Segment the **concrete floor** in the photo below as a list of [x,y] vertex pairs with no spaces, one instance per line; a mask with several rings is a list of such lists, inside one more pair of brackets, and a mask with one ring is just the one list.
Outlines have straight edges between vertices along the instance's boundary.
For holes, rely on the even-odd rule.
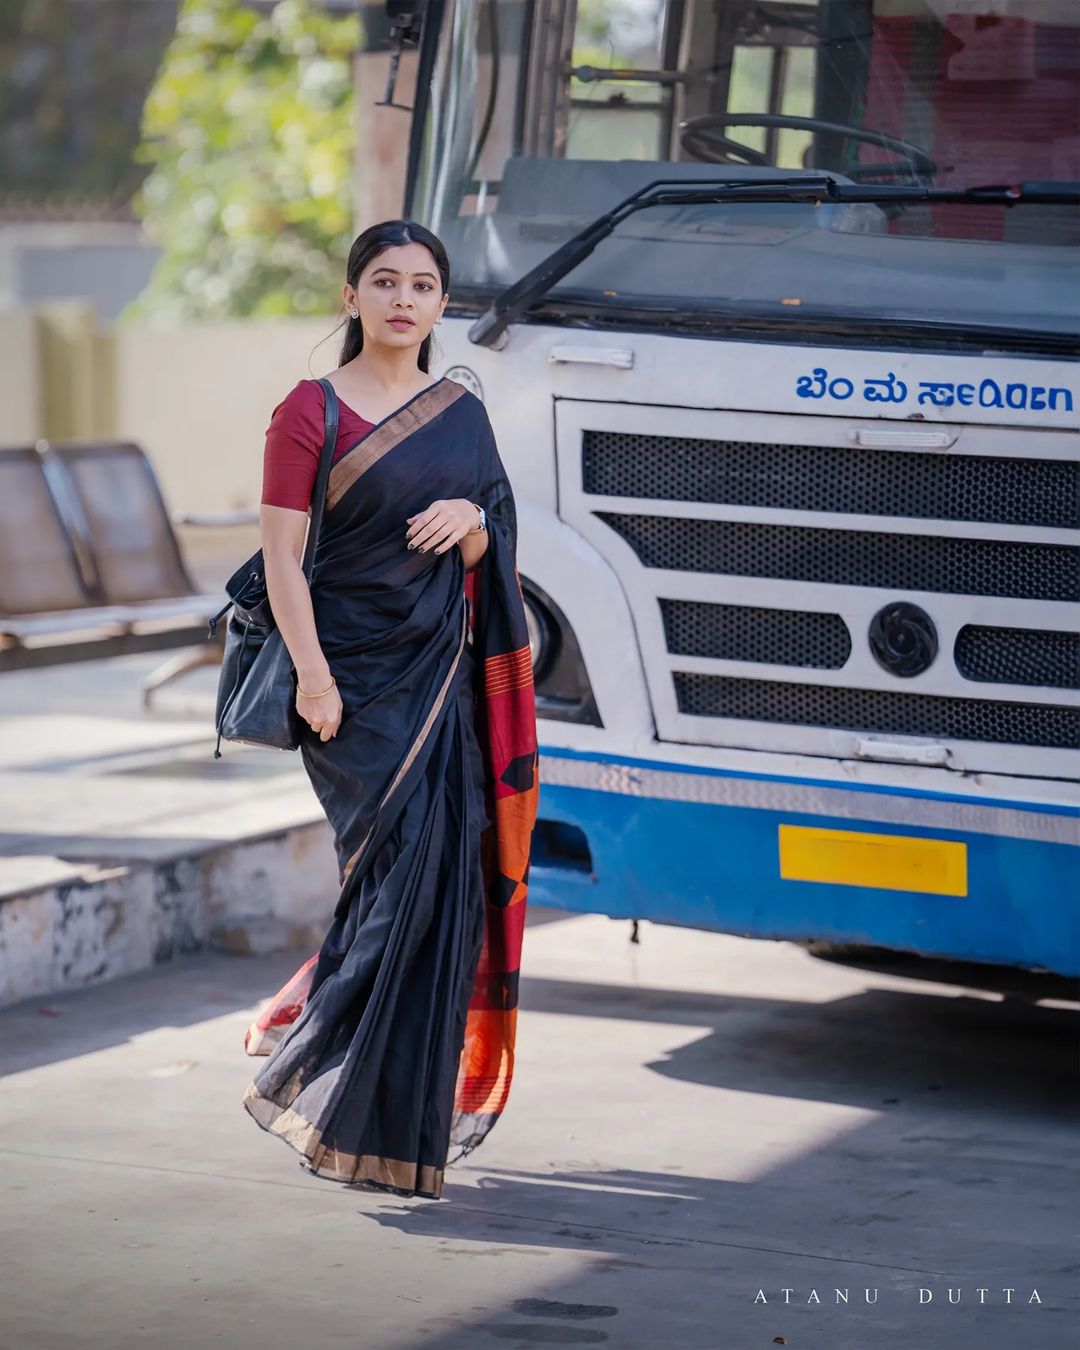
[[[98,987],[18,1004],[0,1016],[0,1350],[194,1350],[467,1349],[606,1345],[615,1350],[753,1350],[778,1345],[817,1350],[1065,1350],[1078,1344],[1076,1009],[819,961],[794,947],[645,924],[633,945],[628,924],[531,906],[524,947],[516,1077],[506,1115],[476,1154],[449,1170],[442,1202],[397,1200],[306,1176],[290,1148],[259,1130],[239,1105],[254,1064],[241,1051],[244,1027],[299,960],[196,955]],[[147,743],[205,737],[214,673],[206,670],[165,693],[153,719],[138,709],[137,677],[158,658],[142,656],[6,676],[1,687],[3,824],[13,854],[24,832],[102,831],[127,779],[109,796],[87,755],[150,754]],[[47,816],[33,807],[28,784],[55,769]],[[245,779],[264,794],[286,779],[270,772]],[[50,768],[23,759],[48,753],[68,757]]]
[[1077,1343],[1077,1155],[1074,1009],[1025,1003],[820,961],[796,948],[646,924],[632,945],[629,924],[532,907],[525,939],[516,1078],[506,1115],[477,1153],[451,1169],[441,1202],[383,1197],[305,1175],[289,1147],[259,1130],[239,1105],[253,1063],[242,1054],[243,1028],[298,961],[199,954],[123,980],[0,1012],[0,1243],[0,1346],[7,1350],[347,1347],[354,1350],[529,1348],[539,1345],[741,1350],[778,1345],[833,1350],[1063,1350]]

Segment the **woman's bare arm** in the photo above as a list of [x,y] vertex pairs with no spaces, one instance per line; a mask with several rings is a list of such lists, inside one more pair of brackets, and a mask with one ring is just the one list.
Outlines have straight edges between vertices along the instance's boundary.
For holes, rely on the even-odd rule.
[[[261,541],[268,595],[274,618],[296,669],[299,688],[315,692],[327,689],[332,679],[329,665],[322,651],[316,630],[309,587],[301,566],[308,516],[306,512],[263,504],[259,514]],[[341,718],[341,701],[334,687],[324,696],[311,698],[297,694],[297,711],[325,740],[336,733]]]
[[466,571],[471,571],[477,566],[486,552],[488,545],[488,533],[486,530],[463,536],[458,542],[458,546],[463,556]]

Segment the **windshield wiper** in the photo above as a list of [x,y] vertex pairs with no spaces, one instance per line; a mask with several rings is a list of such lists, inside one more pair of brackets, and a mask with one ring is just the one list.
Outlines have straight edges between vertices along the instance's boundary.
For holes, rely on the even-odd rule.
[[957,188],[942,188],[886,184],[844,184],[827,175],[806,175],[793,178],[700,180],[698,187],[686,188],[686,179],[661,179],[650,182],[601,215],[501,293],[467,331],[469,340],[475,344],[492,347],[515,320],[592,252],[628,215],[653,206],[749,202],[866,203],[879,204],[936,202],[1014,206],[1027,204],[1080,205],[1080,184],[1050,181]]

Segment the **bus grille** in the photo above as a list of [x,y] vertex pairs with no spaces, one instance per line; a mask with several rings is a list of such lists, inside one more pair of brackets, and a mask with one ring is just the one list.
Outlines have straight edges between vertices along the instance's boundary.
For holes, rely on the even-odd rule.
[[1056,705],[1026,704],[730,678],[675,671],[674,678],[679,711],[698,715],[851,730],[1072,749],[1080,747],[1080,709]]
[[839,615],[665,599],[659,599],[669,653],[837,670],[845,664],[851,651],[851,639],[846,625]]
[[828,584],[885,587],[929,592],[1069,601],[1080,598],[1080,549],[1067,546],[776,525],[765,525],[598,511],[598,518],[620,533],[647,567],[795,580]]
[[[1080,710],[1056,692],[1080,687],[1080,635],[1068,629],[1064,606],[1080,601],[1080,551],[1063,533],[1080,527],[1080,465],[1069,458],[1013,456],[1000,430],[964,429],[966,453],[944,454],[836,444],[837,426],[792,416],[793,442],[820,436],[827,444],[777,443],[768,439],[784,418],[637,407],[634,429],[608,430],[583,422],[598,415],[594,405],[577,431],[582,509],[607,539],[623,541],[603,551],[627,577],[627,595],[647,634],[659,613],[663,646],[647,642],[644,657],[660,739],[850,755],[852,742],[835,733],[875,733],[975,743],[955,750],[954,766],[1038,772],[1027,746],[1062,752],[1080,747]],[[919,670],[906,670],[880,647],[880,622],[918,625],[929,658]],[[769,426],[760,440],[647,434],[675,416],[712,419],[718,428]],[[775,667],[775,678],[765,670],[702,669],[707,662]],[[1054,777],[1063,760],[1040,759]],[[835,516],[862,516],[847,529]],[[722,512],[693,512],[695,502]],[[823,675],[794,676],[794,668]]]
[[588,430],[583,433],[583,488],[589,494],[753,506],[781,509],[1075,528],[1080,527],[1080,464],[1067,461],[918,453],[889,453],[863,449],[653,436]]
[[1080,688],[1080,634],[1073,632],[967,625],[958,634],[954,654],[958,670],[966,680],[1060,688]]

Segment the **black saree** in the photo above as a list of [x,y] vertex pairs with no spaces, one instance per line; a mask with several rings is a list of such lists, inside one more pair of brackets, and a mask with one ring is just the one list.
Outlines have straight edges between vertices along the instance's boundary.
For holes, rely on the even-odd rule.
[[[333,830],[341,888],[324,942],[259,1015],[245,1037],[249,1055],[268,1055],[242,1100],[255,1121],[299,1151],[301,1165],[317,1176],[406,1195],[441,1196],[445,1167],[480,1144],[504,1108],[512,1079],[519,971],[532,830],[538,798],[538,762],[531,660],[516,558],[517,522],[513,496],[482,401],[444,376],[367,433],[333,464],[311,583],[316,630],[344,704],[339,732],[324,744],[306,725],[300,749],[305,767]],[[406,521],[438,499],[463,497],[486,506],[489,544],[480,563],[469,573],[456,545],[438,555],[406,548]]]

